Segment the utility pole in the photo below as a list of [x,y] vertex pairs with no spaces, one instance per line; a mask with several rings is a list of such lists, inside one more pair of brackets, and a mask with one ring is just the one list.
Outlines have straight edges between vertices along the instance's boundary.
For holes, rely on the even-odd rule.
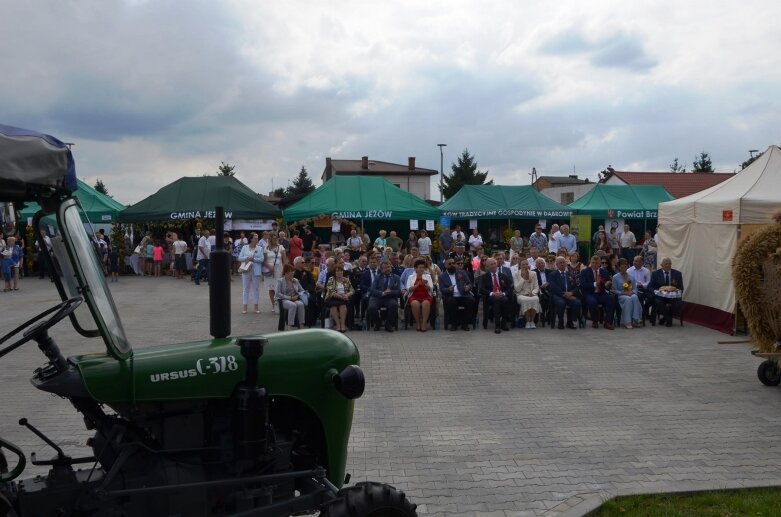
[[437,145],[440,149],[441,160],[440,169],[440,187],[439,185],[440,193],[440,203],[444,202],[443,201],[443,148],[448,145],[446,144],[437,144]]

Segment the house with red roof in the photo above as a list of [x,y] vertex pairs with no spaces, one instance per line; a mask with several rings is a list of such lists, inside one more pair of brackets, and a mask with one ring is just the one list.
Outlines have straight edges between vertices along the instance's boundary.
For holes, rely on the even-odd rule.
[[364,156],[359,160],[326,158],[325,167],[321,176],[322,183],[326,182],[335,176],[377,176],[382,177],[397,187],[416,195],[422,199],[427,201],[431,199],[430,190],[431,177],[439,174],[439,171],[416,166],[416,157],[409,157],[407,164],[399,164],[375,160],[370,160],[368,156]]
[[600,179],[599,183],[618,185],[624,184],[631,185],[662,185],[674,198],[681,198],[702,191],[733,177],[736,173],[674,172],[640,172],[618,171],[608,167]]

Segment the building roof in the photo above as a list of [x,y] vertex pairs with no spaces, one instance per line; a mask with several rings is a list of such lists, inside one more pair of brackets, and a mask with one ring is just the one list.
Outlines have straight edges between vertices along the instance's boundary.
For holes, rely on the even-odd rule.
[[578,175],[571,175],[567,176],[539,176],[537,181],[545,180],[554,186],[564,186],[586,184],[591,182],[587,179],[581,179],[576,176]]
[[440,173],[436,170],[418,167],[415,164],[415,159],[411,157],[407,164],[398,164],[389,162],[372,160],[365,158],[355,160],[343,159],[335,159],[327,158],[325,167],[321,178],[325,181],[336,175],[342,175],[346,176],[355,175],[371,176],[400,175],[432,176]]
[[599,182],[604,183],[613,176],[630,185],[662,185],[674,198],[681,198],[706,189],[718,184],[734,176],[736,173],[692,173],[654,172],[639,172],[617,171],[609,171]]

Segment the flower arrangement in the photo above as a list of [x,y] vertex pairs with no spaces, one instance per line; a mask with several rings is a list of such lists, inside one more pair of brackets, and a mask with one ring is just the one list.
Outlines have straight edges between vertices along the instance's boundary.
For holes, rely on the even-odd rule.
[[511,241],[514,235],[514,231],[510,226],[506,226],[508,227],[505,227],[502,233],[503,242],[507,249],[510,249]]
[[442,252],[439,237],[442,231],[439,223],[435,223],[434,231],[431,237],[432,241],[432,250],[431,248],[432,253],[438,254]]
[[624,282],[622,285],[624,291],[627,292],[631,291],[631,283],[629,282]]

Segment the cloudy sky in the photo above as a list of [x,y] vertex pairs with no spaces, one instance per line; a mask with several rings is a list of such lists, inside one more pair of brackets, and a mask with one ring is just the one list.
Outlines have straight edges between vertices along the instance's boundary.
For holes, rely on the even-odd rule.
[[356,1],[310,2],[103,0],[56,1],[0,0],[0,123],[40,130],[72,143],[79,176],[91,184],[100,177],[118,201],[132,204],[181,176],[213,173],[222,160],[236,165],[237,177],[260,193],[287,184],[304,164],[318,183],[326,158],[357,159],[361,157],[400,163],[415,155],[419,166],[439,169],[439,143],[446,143],[445,169],[465,147],[475,154],[480,168],[499,184],[528,184],[532,166],[541,174],[576,174],[593,178],[608,165],[621,170],[666,170],[675,156],[689,168],[697,151],[709,151],[717,171],[733,171],[748,155],[748,150],[781,143],[781,33],[778,29],[775,2],[656,1],[652,2],[602,1],[525,2],[521,1]]

